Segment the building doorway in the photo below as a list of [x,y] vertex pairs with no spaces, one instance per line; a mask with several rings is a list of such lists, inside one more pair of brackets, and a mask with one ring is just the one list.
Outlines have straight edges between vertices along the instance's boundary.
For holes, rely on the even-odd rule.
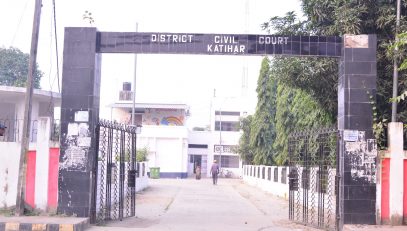
[[198,166],[200,167],[201,171],[201,175],[207,174],[206,173],[206,163],[203,167],[202,155],[189,155],[189,162],[188,167],[189,165],[188,171],[188,175],[191,176],[195,175],[196,174],[196,170]]

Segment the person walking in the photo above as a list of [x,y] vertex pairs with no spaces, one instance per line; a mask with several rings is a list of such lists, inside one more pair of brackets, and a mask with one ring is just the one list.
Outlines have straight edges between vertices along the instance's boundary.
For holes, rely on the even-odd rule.
[[196,179],[199,180],[201,179],[201,168],[198,164],[195,169]]
[[217,160],[214,160],[212,165],[211,168],[210,173],[212,176],[214,186],[215,184],[216,186],[217,182],[219,171],[219,165],[217,164]]
[[4,136],[5,134],[5,129],[8,128],[4,125],[0,123],[0,136]]

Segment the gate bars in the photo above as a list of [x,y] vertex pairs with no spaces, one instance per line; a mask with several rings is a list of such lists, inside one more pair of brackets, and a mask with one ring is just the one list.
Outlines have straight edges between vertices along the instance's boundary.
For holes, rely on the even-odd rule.
[[135,206],[136,166],[136,127],[117,123],[104,120],[100,120],[96,128],[97,140],[97,161],[94,166],[96,174],[94,181],[96,186],[93,196],[91,222],[93,223],[102,224],[109,220],[121,220],[126,217],[135,216]]
[[339,220],[337,211],[338,207],[338,202],[337,198],[338,186],[336,176],[339,176],[338,172],[338,131],[335,129],[324,129],[315,131],[290,134],[288,151],[289,159],[289,219],[293,221],[324,229],[329,230],[337,230]]

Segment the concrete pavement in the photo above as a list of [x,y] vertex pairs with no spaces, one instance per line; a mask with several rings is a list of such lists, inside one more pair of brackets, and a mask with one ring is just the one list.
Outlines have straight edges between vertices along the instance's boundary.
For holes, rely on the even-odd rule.
[[[137,194],[136,217],[109,223],[105,226],[92,226],[87,230],[94,231],[126,231],[133,230],[164,231],[168,230],[185,231],[222,231],[247,231],[266,231],[270,230],[277,231],[314,231],[321,230],[294,223],[288,220],[288,201],[271,195],[244,183],[238,179],[220,179],[217,186],[212,185],[211,180],[205,178],[200,180],[190,179],[162,179],[150,180],[150,187],[141,193]],[[407,226],[397,226],[345,225],[344,231],[407,231]]]
[[213,231],[220,230],[239,230],[246,231],[260,230],[264,231],[268,230],[283,231],[293,230],[300,231],[304,230],[311,231],[319,230],[293,223],[288,220],[288,203],[284,200],[270,195],[250,186],[243,184],[241,180],[237,179],[219,179],[218,185],[212,185],[210,179],[203,179],[199,180],[191,179],[158,179],[150,181],[150,187],[145,191],[137,195],[136,204],[136,213],[137,217],[109,223],[104,226],[92,226],[89,230],[96,231],[107,230],[111,231],[130,230],[148,230],[152,231],[175,230],[180,231],[187,230],[202,231],[209,230]]
[[[0,216],[0,230],[67,230],[78,231],[86,229],[92,231],[126,231],[135,230],[158,231],[174,230],[179,231],[203,231],[207,230],[214,231],[220,230],[241,231],[252,230],[265,231],[269,230],[278,231],[315,231],[320,230],[294,223],[288,220],[288,201],[268,194],[254,187],[245,184],[239,179],[219,179],[219,185],[213,186],[210,179],[197,180],[193,179],[151,179],[149,188],[142,192],[137,194],[136,205],[136,217],[125,219],[121,221],[110,222],[103,226],[88,226],[88,219],[71,217],[55,216],[48,217],[34,216],[16,217]],[[358,225],[346,225],[343,231],[407,231],[407,226],[380,226]]]

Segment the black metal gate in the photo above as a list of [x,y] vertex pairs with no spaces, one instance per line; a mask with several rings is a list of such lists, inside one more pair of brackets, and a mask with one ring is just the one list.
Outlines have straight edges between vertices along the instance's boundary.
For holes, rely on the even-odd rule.
[[132,126],[101,120],[98,124],[96,131],[98,139],[97,142],[97,164],[95,164],[95,187],[93,203],[93,211],[91,219],[94,223],[102,224],[109,220],[121,220],[126,217],[135,216],[136,169],[136,128]]
[[333,129],[327,129],[313,132],[294,133],[290,135],[289,140],[289,219],[293,221],[320,228],[328,230],[338,230],[339,218],[338,207],[339,199],[337,196],[338,186],[337,173],[339,160],[338,156],[338,131]]

